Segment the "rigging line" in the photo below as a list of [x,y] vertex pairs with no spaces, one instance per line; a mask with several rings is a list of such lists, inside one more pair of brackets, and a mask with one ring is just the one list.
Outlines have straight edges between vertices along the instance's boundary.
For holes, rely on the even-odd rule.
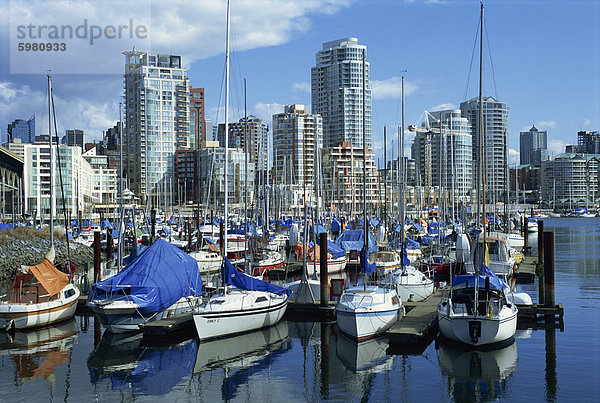
[[498,96],[496,82],[495,73],[492,56],[491,48],[489,40],[489,37],[487,29],[487,24],[488,23],[484,24],[484,28],[489,57],[491,70],[492,70],[492,75],[494,87],[494,94],[496,98],[498,100]]
[[463,99],[463,100],[467,100],[467,97],[470,80],[472,70],[475,51],[476,49],[477,41],[479,37],[479,33],[480,17],[479,16],[478,20],[475,38],[474,40],[472,52],[469,67],[466,83]]

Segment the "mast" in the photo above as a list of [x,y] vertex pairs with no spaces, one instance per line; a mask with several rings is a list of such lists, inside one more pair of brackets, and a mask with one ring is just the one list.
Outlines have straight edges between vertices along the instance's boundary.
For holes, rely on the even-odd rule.
[[[124,246],[123,244],[124,236],[124,227],[123,223],[124,219],[123,192],[123,182],[122,178],[123,170],[123,154],[122,149],[123,145],[122,122],[122,115],[121,117],[122,109],[122,104],[123,103],[119,102],[119,139],[120,143],[119,152],[119,181],[120,203],[120,228],[118,242],[118,265],[119,271],[122,267]],[[134,224],[133,228],[134,234],[136,229],[135,226],[135,216],[133,217]]]
[[[363,48],[362,57],[362,123],[363,159],[363,208],[364,224],[363,228],[364,232],[365,263],[365,269],[368,262],[368,227],[366,195],[366,163],[367,159],[366,152],[367,154],[366,137],[366,112],[365,108],[366,76],[366,49]],[[366,291],[366,275],[363,279],[363,287]]]
[[400,232],[401,246],[401,266],[404,271],[405,234],[404,229],[405,214],[404,181],[404,124],[405,126],[404,117],[404,76],[402,76],[401,99],[401,125],[399,147],[399,200],[400,220],[401,234]]
[[244,120],[245,124],[244,133],[244,154],[245,158],[244,175],[244,217],[245,221],[244,240],[244,266],[246,273],[249,273],[248,260],[247,261],[248,245],[247,233],[248,231],[247,206],[247,186],[248,164],[248,155],[247,144],[248,140],[247,135],[248,131],[247,110],[247,99],[246,80],[244,77]]
[[386,149],[387,142],[386,129],[386,125],[384,125],[384,207],[383,211],[384,217],[384,224],[387,232],[388,229],[387,216],[387,147]]
[[227,0],[226,34],[226,70],[225,93],[225,108],[224,117],[225,121],[224,146],[224,226],[223,249],[224,259],[227,255],[227,241],[228,233],[227,229],[228,213],[228,120],[229,84],[229,53],[230,17],[230,0]]
[[49,71],[47,75],[48,93],[48,118],[49,140],[49,153],[50,175],[50,216],[49,214],[50,220],[49,226],[50,230],[50,242],[52,248],[54,239],[54,216],[53,218],[54,200],[53,196],[54,194],[54,180],[53,167],[52,142],[51,113],[51,80]]
[[480,49],[479,72],[479,140],[480,148],[479,152],[481,156],[479,166],[480,164],[480,178],[482,197],[482,212],[481,216],[483,240],[483,249],[481,255],[481,262],[479,262],[475,269],[477,277],[484,260],[486,241],[486,196],[485,192],[486,172],[485,153],[486,149],[485,144],[485,136],[484,127],[485,125],[483,109],[482,81],[483,59],[483,47],[484,9],[483,2],[481,2],[480,29]]

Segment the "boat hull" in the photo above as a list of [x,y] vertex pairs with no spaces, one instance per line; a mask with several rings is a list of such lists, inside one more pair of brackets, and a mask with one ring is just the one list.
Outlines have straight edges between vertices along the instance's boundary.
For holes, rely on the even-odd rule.
[[[277,324],[283,316],[287,307],[288,300],[287,296],[270,297],[268,301],[275,302],[254,307],[245,307],[241,304],[235,309],[228,309],[228,305],[221,310],[214,307],[202,307],[194,312],[193,317],[198,336],[200,340],[206,340],[238,334],[271,326]],[[269,294],[265,292],[255,292],[255,295]]]
[[516,331],[517,317],[517,312],[516,307],[511,313],[506,315],[496,316],[491,318],[484,315],[450,315],[442,306],[438,311],[438,323],[441,334],[447,339],[474,347],[482,346],[497,345],[510,340],[514,337]]
[[[13,329],[18,330],[45,326],[70,319],[74,316],[77,306],[77,302],[80,292],[75,286],[69,284],[61,292],[61,299],[39,303],[14,303],[0,304],[0,330],[6,330]],[[64,293],[72,289],[74,293],[66,298],[63,297]]]
[[191,310],[194,303],[201,297],[195,297],[191,298],[182,298],[170,307],[161,311],[145,315],[141,314],[136,304],[130,301],[117,301],[106,304],[97,304],[92,301],[88,301],[88,305],[101,322],[102,326],[113,333],[120,333],[138,331],[140,330],[140,325],[189,311]]

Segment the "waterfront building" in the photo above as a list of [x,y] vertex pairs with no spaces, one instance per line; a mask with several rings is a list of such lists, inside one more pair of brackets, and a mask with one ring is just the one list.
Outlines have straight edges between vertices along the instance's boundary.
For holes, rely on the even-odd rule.
[[[22,213],[21,207],[22,205],[22,181],[24,174],[24,163],[23,158],[17,155],[4,147],[0,146],[0,220],[6,223],[6,214],[11,214],[11,218],[14,219],[16,214]],[[14,140],[20,142],[20,137]]]
[[[507,104],[490,97],[483,97],[483,114],[485,123],[484,127],[486,175],[485,179],[486,193],[487,202],[504,200],[507,187],[508,140],[508,118],[509,108]],[[477,156],[479,148],[479,99],[476,97],[461,103],[460,108],[463,116],[467,118],[471,126],[472,142],[472,160],[476,165],[478,160]],[[477,188],[478,174],[477,165],[473,166],[473,185]]]
[[26,144],[29,144],[27,143],[23,143],[20,138],[16,138],[12,140],[14,141],[8,142],[10,143],[5,144],[5,149],[6,147],[9,151],[17,156],[22,159],[24,158],[24,149]]
[[[243,152],[245,149],[245,142],[247,142],[248,161],[255,164],[257,177],[255,179],[258,184],[262,184],[260,178],[265,175],[258,175],[265,172],[268,168],[268,141],[269,129],[266,123],[258,117],[251,115],[247,117],[247,124],[246,126],[245,118],[241,118],[238,122],[228,123],[229,133],[228,139],[229,141],[228,147],[241,149]],[[225,123],[218,124],[218,139],[220,147],[224,147],[224,137]],[[247,126],[247,136],[245,135]]]
[[365,119],[363,123],[363,51],[366,55],[366,46],[358,44],[358,38],[345,38],[324,43],[322,49],[316,53],[316,66],[311,69],[311,91],[312,113],[321,115],[323,120],[323,148],[328,149],[341,142],[351,142],[354,147],[362,147],[363,139],[363,124],[364,124],[367,147],[372,147],[372,128],[371,124],[372,108],[370,77],[370,62],[365,62]]
[[116,150],[118,145],[120,145],[120,139],[119,126],[120,122],[117,122],[114,127],[107,129],[103,134],[103,139],[100,146],[104,149],[112,150]]
[[[219,146],[219,143],[214,141],[207,141],[202,143],[199,152],[199,179],[201,192],[199,202],[202,205],[209,205],[213,209],[224,205],[224,171],[225,155],[224,148]],[[232,209],[243,208],[245,188],[247,189],[248,205],[253,200],[254,192],[255,164],[248,161],[247,177],[244,179],[245,165],[245,154],[243,148],[228,148],[228,197],[229,205]]]
[[295,184],[304,185],[305,183],[311,194],[314,190],[315,170],[318,169],[318,163],[315,159],[316,154],[322,147],[322,120],[319,115],[308,114],[303,104],[285,105],[283,113],[273,115],[273,160],[274,180],[276,184],[290,185]]
[[191,149],[189,114],[189,85],[187,75],[187,69],[182,67],[181,56],[150,52],[132,51],[122,52],[125,56],[125,109],[124,148],[127,159],[127,174],[130,185],[135,194],[141,196],[142,203],[162,203],[172,199],[170,191],[174,176],[175,150],[180,149]]
[[578,152],[583,153],[600,154],[600,132],[596,131],[580,131],[577,133],[578,143]]
[[455,192],[454,201],[466,203],[470,201],[470,194],[473,187],[473,167],[471,127],[466,117],[461,116],[461,110],[443,110],[427,113],[429,117],[417,131],[411,149],[412,158],[415,160],[419,186],[429,188],[441,186],[449,195],[453,187]]
[[548,159],[547,140],[547,131],[539,131],[534,125],[530,130],[525,132],[520,132],[520,165],[531,165],[535,167],[541,167],[541,162]]
[[32,143],[35,139],[36,134],[35,129],[35,114],[26,120],[21,119],[17,119],[8,125],[7,132],[8,137],[7,139],[7,143],[13,142],[16,139],[20,139],[22,143]]
[[[109,165],[109,156],[97,154],[97,148],[93,148],[82,154],[83,159],[89,164],[92,170],[92,177],[91,200],[95,211],[105,210],[107,212],[113,211],[117,208],[118,202],[117,196],[118,192],[118,169],[111,168]],[[75,182],[71,181],[70,186],[78,180],[75,176]]]
[[367,210],[373,211],[383,206],[383,192],[380,184],[378,171],[373,156],[372,148],[367,148],[366,169],[366,179],[363,174],[363,146],[353,147],[351,142],[341,142],[324,151],[322,166],[324,196],[323,194],[324,206],[337,214],[357,215],[363,213],[363,181],[366,181],[366,190]]
[[61,143],[65,145],[72,146],[79,146],[83,151],[84,147],[84,131],[80,129],[68,129],[62,139]]
[[510,170],[510,191],[509,200],[512,202],[519,203],[536,204],[541,202],[541,177],[542,171],[541,167],[537,167],[530,165],[520,165]]
[[190,130],[189,134],[190,138],[190,149],[197,149],[200,143],[209,139],[206,138],[205,121],[205,111],[204,92],[204,88],[195,88],[191,86],[189,87],[190,95],[190,116],[189,120],[190,126]]
[[597,208],[599,195],[599,178],[600,154],[564,153],[542,162],[541,185],[542,199],[548,204],[564,211],[569,211],[581,206]]
[[175,181],[174,186],[176,187],[175,196],[175,202],[179,204],[193,203],[197,203],[198,197],[198,190],[199,188],[197,179],[198,164],[197,160],[198,150],[189,150],[185,149],[176,151],[175,166]]

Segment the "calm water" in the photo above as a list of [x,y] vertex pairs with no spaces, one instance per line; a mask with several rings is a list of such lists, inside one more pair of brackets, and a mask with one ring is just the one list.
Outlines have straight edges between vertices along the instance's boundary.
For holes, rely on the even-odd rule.
[[[600,219],[546,219],[544,228],[555,232],[556,301],[565,306],[564,331],[539,324],[537,329],[527,328],[520,330],[514,345],[492,352],[465,352],[432,343],[421,352],[408,355],[386,355],[387,340],[381,339],[358,345],[339,335],[335,325],[284,321],[274,328],[220,341],[198,344],[194,338],[161,348],[142,346],[138,337],[112,338],[94,332],[94,319],[81,317],[57,328],[16,335],[12,343],[0,333],[0,401],[155,401],[160,398],[166,401],[324,401],[479,401],[500,400],[523,401],[600,401]],[[521,287],[537,297],[537,285],[531,284]]]

